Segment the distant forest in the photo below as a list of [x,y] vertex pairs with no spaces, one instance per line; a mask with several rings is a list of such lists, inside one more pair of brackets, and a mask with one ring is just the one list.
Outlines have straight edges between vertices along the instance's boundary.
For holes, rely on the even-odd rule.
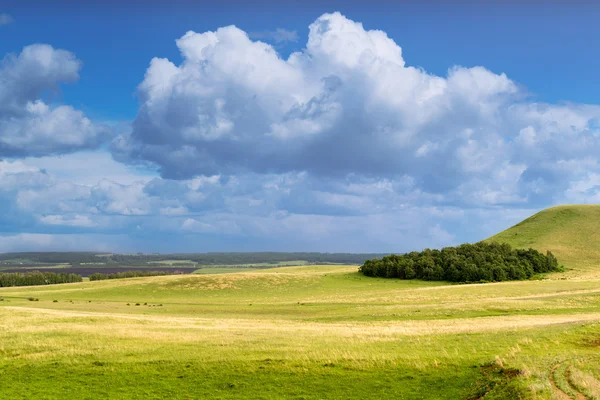
[[57,264],[70,264],[74,266],[85,264],[128,265],[132,266],[139,265],[146,265],[150,262],[173,260],[191,261],[201,265],[234,265],[287,262],[302,260],[312,264],[325,263],[352,264],[359,265],[371,258],[383,256],[383,254],[324,253],[313,253],[297,252],[293,253],[273,252],[231,253],[220,252],[210,253],[146,254],[115,254],[92,252],[24,252],[20,253],[6,253],[0,254],[0,265],[33,264],[46,264],[50,265]]
[[55,273],[49,272],[31,271],[33,272],[19,273],[4,273],[0,272],[0,287],[29,286],[43,285],[67,283],[82,282],[82,276],[77,274],[69,273]]
[[455,247],[447,247],[440,250],[427,249],[421,252],[413,252],[402,255],[391,255],[378,259],[367,260],[358,271],[367,276],[404,279],[418,279],[436,281],[465,282],[486,282],[528,279],[538,274],[564,270],[549,250],[545,255],[534,249],[512,249],[509,244],[488,243],[481,242],[474,244],[465,244]]

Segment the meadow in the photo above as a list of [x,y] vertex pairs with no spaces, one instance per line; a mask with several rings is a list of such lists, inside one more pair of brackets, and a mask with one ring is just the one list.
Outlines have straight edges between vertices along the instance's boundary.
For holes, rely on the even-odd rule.
[[[315,265],[254,270],[246,269],[226,274],[198,274],[152,277],[29,287],[0,288],[0,398],[150,399],[155,398],[190,399],[368,399],[600,399],[600,271],[586,255],[588,251],[561,248],[570,257],[566,272],[543,275],[536,280],[478,284],[452,284],[441,281],[404,280],[366,277],[358,273],[358,266]],[[593,236],[582,232],[570,241],[576,243]],[[541,239],[524,238],[523,224],[515,236],[529,242]],[[561,260],[561,249],[550,248]]]
[[598,347],[600,343],[600,276],[470,285],[450,285],[439,282],[405,281],[363,277],[351,266],[314,266],[281,268],[219,275],[166,276],[21,288],[0,289],[0,398],[25,398],[235,398],[274,399],[361,398],[450,399],[567,398],[579,394],[595,399],[600,392]]

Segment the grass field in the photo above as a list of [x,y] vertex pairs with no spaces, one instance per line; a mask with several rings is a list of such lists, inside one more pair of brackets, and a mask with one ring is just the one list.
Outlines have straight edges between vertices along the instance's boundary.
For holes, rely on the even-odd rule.
[[[211,267],[213,273],[128,279],[45,286],[0,289],[0,399],[98,399],[204,399],[283,399],[600,399],[600,270],[593,245],[592,207],[551,209],[495,237],[523,247],[550,248],[570,270],[541,280],[484,284],[452,285],[441,282],[406,281],[363,277],[354,266],[304,266],[230,272]],[[546,233],[555,226],[563,226],[553,236]],[[577,233],[588,228],[591,234]]]
[[600,386],[598,347],[600,343],[600,278],[459,285],[368,278],[357,274],[356,267],[312,266],[282,268],[222,275],[198,275],[140,278],[38,287],[0,289],[0,394],[0,398],[241,398],[262,399],[289,398],[303,399],[332,398],[432,398],[471,399],[486,394],[486,398],[549,398],[577,393],[597,393]]

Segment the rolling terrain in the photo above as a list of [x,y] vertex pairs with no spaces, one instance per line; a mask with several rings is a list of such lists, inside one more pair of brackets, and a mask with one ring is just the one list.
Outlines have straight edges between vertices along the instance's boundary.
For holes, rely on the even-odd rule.
[[516,248],[526,248],[531,247],[541,251],[550,250],[567,267],[582,271],[600,272],[600,205],[564,205],[550,208],[537,213],[514,226],[486,240],[507,243]]
[[[44,398],[193,399],[199,398],[236,399],[354,399],[377,398],[422,399],[600,399],[600,265],[582,241],[593,245],[593,207],[556,208],[540,213],[491,239],[512,241],[511,245],[552,250],[571,272],[549,275],[549,279],[468,285],[364,277],[357,272],[357,266],[314,265],[242,271],[238,273],[180,275],[0,289],[0,399]],[[555,223],[571,233],[559,229],[547,234]]]

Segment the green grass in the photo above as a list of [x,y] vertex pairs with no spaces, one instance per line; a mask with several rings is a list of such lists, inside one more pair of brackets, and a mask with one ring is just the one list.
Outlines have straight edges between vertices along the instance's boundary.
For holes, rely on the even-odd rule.
[[582,271],[594,271],[598,269],[598,262],[600,258],[600,205],[564,205],[550,208],[542,211],[528,218],[516,225],[486,240],[508,243],[517,248],[527,248],[531,247],[544,252],[548,250],[552,251],[559,261],[569,268],[573,268]]
[[308,399],[389,398],[408,399],[470,399],[485,394],[485,399],[539,398],[548,399],[559,390],[593,394],[598,380],[598,347],[600,343],[600,277],[449,286],[440,282],[406,281],[363,277],[350,266],[303,266],[225,274],[149,277],[37,287],[0,288],[0,399],[45,398],[127,398]]

